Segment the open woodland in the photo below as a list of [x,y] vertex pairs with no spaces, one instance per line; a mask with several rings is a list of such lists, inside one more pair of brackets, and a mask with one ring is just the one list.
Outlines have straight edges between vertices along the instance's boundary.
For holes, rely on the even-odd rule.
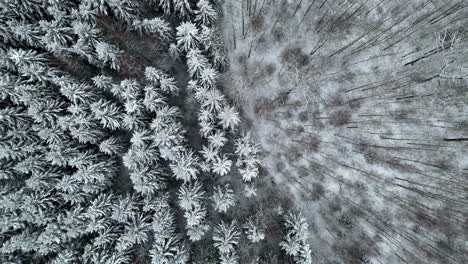
[[468,263],[468,2],[462,0],[31,0],[0,0],[0,263],[13,264],[355,264],[449,264]]
[[231,68],[223,76],[227,84],[225,90],[242,110],[264,151],[264,169],[277,185],[289,188],[295,204],[307,218],[311,232],[310,241],[314,263],[466,263],[468,254],[468,157],[468,63],[468,3],[464,1],[409,1],[335,0],[281,1],[246,0],[225,2],[223,30]]

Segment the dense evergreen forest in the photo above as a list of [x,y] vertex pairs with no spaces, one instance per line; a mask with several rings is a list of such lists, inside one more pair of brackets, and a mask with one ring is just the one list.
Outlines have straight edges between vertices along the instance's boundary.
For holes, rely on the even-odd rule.
[[0,0],[0,263],[11,264],[218,264],[387,264],[468,263],[468,3],[464,0],[134,0]]
[[287,251],[298,261],[309,263],[311,254],[307,242],[307,224],[299,212],[282,211],[292,206],[280,195],[266,195],[268,186],[257,192],[261,151],[248,130],[240,128],[241,116],[218,87],[218,78],[227,66],[224,44],[217,26],[222,14],[220,4],[206,0],[97,0],[69,1],[41,0],[1,0],[0,5],[0,132],[1,185],[0,190],[0,263],[143,263],[166,264],[197,263],[243,263],[287,261]]

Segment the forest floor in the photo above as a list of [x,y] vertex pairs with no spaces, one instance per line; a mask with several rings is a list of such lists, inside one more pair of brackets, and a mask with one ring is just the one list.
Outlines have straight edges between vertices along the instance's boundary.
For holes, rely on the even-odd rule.
[[226,91],[242,111],[264,152],[265,176],[279,186],[286,186],[293,195],[296,206],[306,215],[312,232],[311,245],[316,263],[361,263],[367,261],[374,263],[462,263],[466,261],[468,210],[466,203],[468,192],[468,176],[467,142],[452,140],[466,137],[468,133],[467,79],[461,77],[467,63],[458,61],[467,56],[466,32],[468,5],[462,1],[447,2],[441,1],[300,1],[244,0],[225,2],[223,32],[230,59],[230,70],[223,76]]

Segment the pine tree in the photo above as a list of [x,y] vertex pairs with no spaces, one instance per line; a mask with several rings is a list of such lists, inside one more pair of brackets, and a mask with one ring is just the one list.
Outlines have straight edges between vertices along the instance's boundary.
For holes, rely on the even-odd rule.
[[181,208],[186,211],[196,207],[200,207],[201,200],[202,200],[205,193],[202,189],[201,185],[198,181],[194,181],[189,183],[185,183],[179,188],[178,195],[178,199],[179,199],[178,203]]
[[235,145],[235,153],[238,157],[236,164],[239,168],[239,171],[243,178],[244,182],[249,182],[253,179],[258,177],[259,171],[258,167],[260,163],[259,154],[260,151],[258,145],[255,144],[251,139],[250,133],[246,133],[240,138],[236,140]]
[[104,153],[113,156],[118,156],[125,152],[127,148],[126,143],[122,138],[114,136],[112,136],[107,139],[103,141],[99,144],[99,150]]
[[245,183],[243,192],[245,196],[245,197],[250,198],[257,196],[257,188],[252,184],[246,184]]
[[224,132],[220,130],[217,131],[209,136],[208,137],[209,145],[214,148],[221,148],[227,143],[227,139]]
[[19,23],[16,21],[8,21],[1,24],[6,26],[0,26],[0,38],[3,38],[3,43],[13,43],[19,41],[26,43],[29,46],[36,48],[44,48],[41,38],[42,33],[40,29],[38,28],[36,24]]
[[215,127],[214,122],[207,121],[203,121],[203,120],[199,122],[200,128],[200,132],[199,130],[200,135],[204,138],[208,138],[212,133],[214,133],[216,128]]
[[[98,93],[93,92],[93,87],[89,85],[76,83],[74,80],[67,80],[63,79],[63,80],[58,81],[60,88],[60,92],[66,97],[79,109],[82,105],[90,104],[98,100],[100,97]],[[74,111],[69,111],[72,112]]]
[[160,81],[159,79],[160,88],[162,91],[168,94],[175,95],[177,95],[179,91],[179,89],[176,84],[176,82],[174,78],[167,75],[168,74],[163,74],[161,77]]
[[169,94],[175,95],[179,92],[179,88],[177,86],[175,79],[167,74],[153,67],[147,67],[145,70],[145,76],[147,80],[158,87],[163,92]]
[[67,125],[68,131],[69,129],[71,135],[75,138],[81,143],[86,143],[97,144],[103,140],[104,140],[106,135],[106,131],[99,125],[97,123],[93,117],[89,114],[80,114],[72,117],[69,122],[71,122]]
[[[175,0],[159,0],[159,6],[162,8],[165,15],[171,15],[173,11],[173,1]],[[150,0],[152,1],[154,0]]]
[[181,59],[181,51],[175,43],[171,43],[168,50],[170,57],[175,61],[177,61]]
[[167,184],[162,169],[158,167],[154,164],[149,163],[134,169],[130,174],[130,178],[132,181],[134,190],[142,195],[149,196],[154,195],[159,192],[165,189]]
[[239,262],[239,257],[234,253],[229,253],[225,254],[221,254],[220,257],[220,264],[238,264]]
[[215,248],[219,251],[220,255],[229,255],[235,253],[235,246],[237,246],[239,242],[240,234],[237,229],[235,221],[233,221],[229,224],[226,222],[222,221],[217,225],[216,225],[213,231],[213,239]]
[[133,21],[132,27],[133,25],[133,27],[138,33],[143,34],[143,33],[155,35],[164,41],[171,41],[173,36],[172,35],[171,28],[168,22],[165,21],[160,18],[153,18],[151,19],[146,19]]
[[201,50],[193,48],[188,51],[186,58],[187,56],[187,61],[188,71],[192,77],[198,77],[201,72],[208,67],[209,62],[208,61],[206,57],[202,54]]
[[187,222],[187,227],[196,227],[202,225],[204,220],[205,220],[207,212],[206,209],[200,206],[195,206],[189,210],[185,211],[184,215]]
[[184,212],[184,216],[186,220],[186,224],[187,234],[190,240],[194,242],[201,240],[206,233],[210,229],[206,221],[207,212],[205,208],[200,205],[195,206],[190,209]]
[[109,64],[111,69],[115,70],[119,70],[120,68],[120,57],[122,56],[123,52],[124,51],[119,50],[116,46],[105,42],[98,42],[96,45],[95,50],[96,48],[97,57],[105,64]]
[[296,214],[289,212],[284,216],[285,222],[285,226],[287,230],[285,240],[280,243],[281,248],[286,251],[287,254],[292,256],[295,262],[299,264],[311,264],[312,262],[311,251],[310,246],[307,241],[309,236],[308,225],[305,218],[303,218],[300,214]]
[[92,78],[92,80],[94,85],[100,89],[107,91],[110,91],[114,84],[112,78],[108,76],[102,75],[98,75]]
[[175,163],[169,165],[176,179],[182,180],[185,182],[196,179],[197,177],[198,171],[197,167],[198,159],[192,151],[184,151],[179,154],[176,158]]
[[181,25],[176,28],[176,36],[177,44],[180,49],[185,52],[188,52],[189,50],[197,48],[199,40],[199,32],[197,26],[190,22],[183,22]]
[[69,43],[73,38],[72,34],[73,32],[72,28],[59,23],[59,21],[50,21],[41,20],[39,23],[40,28],[45,34],[41,36],[41,40],[45,45],[47,49],[53,52],[56,51],[61,52],[65,48],[69,46]]
[[112,204],[112,212],[110,216],[110,218],[118,222],[123,224],[128,223],[135,214],[137,210],[138,210],[137,205],[135,198],[129,195],[125,195],[127,196],[119,196],[116,201]]
[[114,130],[118,129],[122,127],[123,114],[123,110],[119,106],[114,103],[107,101],[101,99],[99,102],[93,103],[90,107],[96,119],[100,120],[101,124],[106,128]]
[[219,148],[217,148],[210,144],[211,145],[205,146],[203,146],[203,150],[201,151],[200,152],[205,160],[205,161],[209,162],[213,162],[214,161],[218,158],[219,152]]
[[195,20],[197,22],[203,25],[207,25],[208,26],[213,24],[217,21],[218,15],[216,11],[207,0],[199,0],[197,4],[197,10],[194,11],[195,15],[196,15]]
[[125,79],[120,82],[120,85],[113,85],[111,91],[114,95],[121,98],[125,101],[137,100],[140,96],[143,89],[139,82],[133,79]]
[[157,112],[158,110],[167,106],[167,98],[162,95],[154,86],[149,85],[145,87],[144,88],[144,94],[143,105],[146,109],[147,110],[153,112]]
[[229,106],[225,106],[218,114],[219,123],[224,128],[222,129],[234,131],[236,129],[240,122],[239,114],[234,108]]
[[218,74],[217,71],[210,67],[206,67],[206,68],[201,69],[199,75],[199,80],[200,84],[204,86],[209,88],[213,88],[216,84],[218,78]]
[[230,170],[232,165],[232,161],[228,159],[226,155],[224,155],[221,157],[217,156],[213,162],[212,169],[213,172],[221,176],[224,176],[228,174]]
[[53,99],[48,100],[38,100],[31,102],[28,108],[28,115],[31,116],[34,121],[46,127],[52,127],[56,125],[58,121],[58,118],[66,112],[66,106],[67,106],[66,102]]
[[213,112],[217,112],[220,111],[224,104],[226,103],[224,95],[218,90],[216,89],[210,89],[212,90],[207,90],[204,95],[204,100],[202,104],[202,107],[207,109]]
[[225,213],[231,207],[235,204],[235,198],[233,190],[231,189],[229,185],[221,186],[219,185],[214,187],[214,193],[212,197],[213,202],[214,201],[215,205],[215,209],[219,212]]
[[92,25],[86,22],[74,21],[72,24],[73,33],[78,36],[78,40],[76,42],[77,45],[82,46],[82,45],[88,47],[95,47],[101,38],[102,40],[101,31],[97,28],[96,28]]
[[247,237],[252,243],[256,243],[261,241],[261,240],[265,239],[265,232],[264,230],[260,225],[257,217],[249,217],[246,223],[242,226]]
[[189,18],[193,12],[190,4],[189,0],[174,0],[174,9],[178,16],[183,19]]
[[155,210],[153,217],[152,228],[154,235],[153,247],[150,251],[151,258],[153,264],[183,264],[188,263],[189,257],[189,252],[185,243],[175,231],[174,216],[168,203],[167,197],[156,203]]
[[125,229],[123,234],[119,238],[117,242],[116,249],[121,252],[129,249],[135,246],[144,244],[149,240],[149,236],[151,227],[151,223],[149,222],[150,218],[141,214],[132,216],[131,221],[125,224]]
[[129,0],[106,0],[106,2],[109,6],[111,11],[115,14],[116,17],[130,24],[131,24],[131,22],[139,18],[140,14],[141,2],[137,1]]
[[101,225],[102,222],[108,222],[99,220],[108,220],[107,217],[112,211],[112,205],[115,200],[115,196],[111,193],[102,193],[97,196],[86,209],[86,211],[84,215],[90,222],[88,226],[89,232],[94,232],[99,230],[105,228],[105,225]]
[[[104,13],[105,12],[99,10],[100,8],[96,8],[93,4],[96,4],[97,1],[93,1],[95,2],[93,3],[89,1],[83,1],[79,4],[77,9],[72,10],[72,16],[77,18],[82,21],[86,22],[92,25],[96,25],[96,17],[100,14]],[[102,7],[103,10],[105,8],[103,7]]]

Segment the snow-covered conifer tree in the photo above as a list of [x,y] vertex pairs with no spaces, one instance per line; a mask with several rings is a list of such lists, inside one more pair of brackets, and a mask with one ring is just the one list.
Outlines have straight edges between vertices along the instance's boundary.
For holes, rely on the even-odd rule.
[[245,182],[249,182],[253,179],[258,177],[259,169],[258,167],[260,162],[259,156],[259,152],[260,152],[259,148],[251,139],[250,133],[246,133],[240,138],[236,140],[235,145],[235,152],[238,157],[236,164],[239,168],[239,172],[241,173],[242,177]]
[[149,163],[144,167],[139,167],[133,170],[130,174],[130,178],[133,184],[133,188],[139,193],[143,195],[149,196],[154,195],[162,190],[166,189],[166,180],[164,177],[163,171],[154,164]]
[[113,81],[111,77],[103,75],[98,75],[94,77],[93,76],[92,80],[95,86],[103,90],[110,91],[113,85]]
[[153,18],[151,19],[135,20],[132,25],[133,27],[138,33],[143,34],[143,33],[150,34],[154,35],[165,41],[169,41],[173,38],[171,30],[172,31],[170,26],[169,23],[160,18]]
[[213,112],[216,111],[216,112],[221,110],[222,106],[226,103],[224,95],[218,90],[216,89],[211,89],[207,91],[206,91],[204,100],[202,104],[202,107],[206,108]]
[[213,239],[215,248],[219,251],[220,255],[229,255],[235,253],[235,246],[237,246],[239,242],[240,237],[240,233],[236,225],[235,220],[230,223],[222,221],[216,225],[213,231]]
[[223,213],[227,212],[227,210],[235,204],[235,198],[233,190],[232,190],[229,185],[227,185],[223,186],[219,185],[214,187],[214,193],[212,197],[212,199],[215,205],[215,209],[219,212],[223,212]]
[[183,51],[187,52],[192,49],[197,48],[199,40],[199,32],[197,26],[190,22],[185,22],[176,28],[176,34],[177,44],[179,48]]
[[111,12],[115,14],[116,17],[130,24],[136,19],[140,16],[140,14],[141,2],[137,1],[129,0],[106,0],[105,2],[109,5]]
[[123,111],[119,106],[109,101],[101,100],[91,105],[91,110],[96,118],[100,121],[103,126],[110,129],[115,130],[122,127]]
[[137,206],[136,202],[135,197],[128,195],[124,196],[119,196],[117,200],[112,204],[112,212],[110,216],[110,218],[120,223],[126,224],[134,215],[137,210]]
[[145,87],[144,88],[144,94],[143,105],[148,111],[155,112],[167,105],[167,98],[162,95],[156,87],[149,85]]
[[8,21],[1,26],[0,27],[0,39],[3,39],[3,43],[11,43],[15,42],[19,40],[24,42],[28,45],[32,47],[39,48],[44,48],[44,44],[42,42],[41,37],[42,33],[40,28],[33,24],[19,23],[16,21]]
[[203,70],[208,67],[209,62],[208,61],[206,57],[202,54],[201,50],[197,49],[190,49],[187,54],[187,61],[188,71],[192,77],[198,77],[202,70]]
[[222,131],[219,130],[209,136],[208,137],[209,144],[214,148],[221,148],[227,143],[227,139],[225,133]]
[[189,262],[189,252],[185,242],[180,237],[175,231],[174,216],[170,207],[165,198],[164,202],[158,205],[153,217],[152,228],[154,235],[153,247],[150,251],[152,261],[151,264],[184,264]]
[[125,101],[126,100],[136,100],[140,95],[143,89],[139,82],[133,79],[125,79],[120,82],[120,85],[113,85],[111,92],[116,96],[121,98]]
[[95,46],[99,41],[102,37],[102,33],[100,29],[89,23],[81,21],[74,21],[71,23],[72,29],[74,34],[78,36],[78,42],[82,42],[88,45]]
[[205,208],[199,205],[193,207],[189,210],[186,210],[184,213],[185,219],[186,217],[187,227],[196,227],[201,225],[205,219],[207,214],[207,212]]
[[167,75],[168,74],[163,74],[159,80],[160,88],[162,91],[168,94],[175,95],[177,95],[179,91],[179,89],[176,82],[174,78]]
[[197,178],[198,170],[197,165],[198,159],[192,151],[184,151],[179,154],[176,159],[174,163],[169,165],[173,173],[176,178],[185,182],[192,180]]
[[197,204],[197,205],[184,212],[184,218],[185,216],[187,226],[186,227],[188,236],[191,241],[199,241],[206,233],[210,229],[208,224],[206,222],[207,211],[201,204]]
[[200,127],[200,131],[199,132],[202,137],[207,138],[213,133],[215,132],[215,126],[214,122],[206,121],[203,120],[199,122]]
[[100,97],[99,94],[93,91],[93,87],[89,85],[85,84],[81,84],[71,80],[69,81],[58,81],[60,88],[60,92],[79,108],[81,107],[81,104],[90,104],[97,101]]
[[237,127],[240,122],[240,120],[239,113],[234,109],[235,108],[230,106],[226,106],[221,110],[219,111],[218,116],[219,122],[223,129],[228,130],[234,131]]
[[109,64],[110,68],[114,70],[119,70],[120,68],[120,58],[123,53],[123,52],[114,45],[104,42],[103,43],[102,41],[97,43],[95,48],[96,50],[97,56],[103,63],[108,64]]
[[285,240],[280,243],[281,248],[286,251],[287,254],[293,257],[294,261],[299,264],[311,264],[312,262],[311,250],[308,241],[309,234],[308,225],[305,218],[303,218],[300,214],[296,214],[289,212],[284,215],[285,225],[287,232]]
[[69,27],[62,24],[55,20],[54,21],[50,21],[40,20],[39,25],[45,33],[41,38],[42,41],[45,45],[48,50],[53,51],[60,51],[64,48],[68,46],[68,42],[72,40],[72,36],[73,30]]
[[172,43],[169,46],[168,50],[169,54],[174,61],[177,61],[181,59],[181,51],[177,45],[178,44]]
[[191,16],[193,12],[189,0],[174,0],[174,9],[177,14],[180,18],[187,18]]
[[167,74],[153,67],[147,67],[145,70],[145,75],[146,79],[155,85],[158,86],[160,90],[166,93],[170,94],[175,95],[179,92],[179,88],[177,86],[175,79]]
[[[165,15],[171,15],[173,10],[173,1],[175,0],[156,0],[157,1],[155,2],[159,2],[159,7],[161,7]],[[150,0],[151,2],[155,0]]]
[[190,210],[195,207],[199,207],[202,199],[205,193],[202,189],[202,188],[201,184],[197,181],[191,181],[193,182],[185,183],[179,188],[178,193],[178,199],[179,199],[178,203],[180,207],[184,210]]
[[221,156],[223,157],[217,156],[212,162],[212,171],[217,174],[221,176],[224,176],[228,174],[230,170],[232,165],[232,161],[228,159],[226,155]]
[[212,162],[216,160],[219,154],[219,148],[214,147],[214,146],[210,144],[207,146],[203,146],[203,150],[201,151],[200,152],[205,160],[208,162]]
[[99,144],[99,150],[102,152],[112,156],[117,156],[122,154],[126,149],[127,145],[125,141],[122,138],[114,136],[110,136],[110,137],[103,141]]
[[246,223],[242,226],[247,237],[252,243],[256,243],[264,239],[265,239],[265,232],[264,230],[260,225],[257,217],[249,217]]
[[251,198],[257,196],[257,189],[254,184],[249,183],[244,185],[244,189],[243,191],[244,195],[248,198]]
[[216,70],[210,67],[205,67],[207,68],[202,68],[199,73],[199,80],[200,84],[206,87],[211,88],[215,86],[218,78],[218,74]]
[[141,214],[137,214],[132,216],[131,220],[125,224],[125,229],[123,234],[119,238],[117,242],[116,249],[121,252],[127,250],[131,249],[132,247],[146,243],[149,239],[150,232],[151,228],[150,218],[149,216],[145,216]]
[[220,264],[238,264],[239,262],[239,256],[237,254],[233,253],[228,253],[226,254],[221,254],[220,257]]
[[194,12],[196,16],[195,21],[203,25],[207,25],[207,26],[211,25],[215,23],[218,17],[218,15],[216,11],[209,2],[210,1],[204,0],[199,0],[197,4],[197,8]]

